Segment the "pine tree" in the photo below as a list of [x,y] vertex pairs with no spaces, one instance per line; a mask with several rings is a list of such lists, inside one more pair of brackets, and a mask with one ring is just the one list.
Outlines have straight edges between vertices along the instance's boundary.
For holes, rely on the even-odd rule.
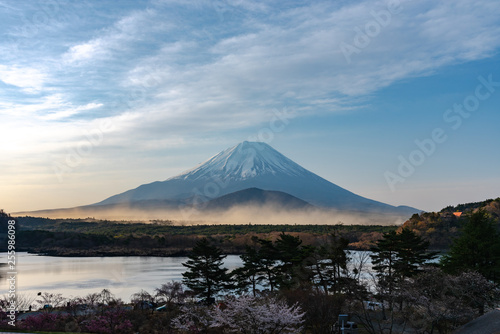
[[382,239],[377,242],[376,246],[372,248],[373,255],[371,255],[373,268],[377,273],[379,284],[388,294],[392,294],[396,281],[395,268],[395,264],[397,260],[397,256],[398,244],[397,235],[395,231],[393,231],[384,234]]
[[263,286],[269,286],[271,292],[277,287],[277,282],[279,274],[276,269],[276,265],[278,260],[278,253],[271,240],[257,239],[260,244],[260,248],[258,252],[258,257],[260,258],[261,268],[260,272],[263,277]]
[[[427,248],[429,243],[425,241],[408,228],[403,228],[400,233],[394,231],[384,234],[382,239],[377,242],[376,247],[372,248],[373,253],[371,256],[373,265],[373,269],[377,272],[379,295],[381,299],[389,302],[389,311],[393,314],[395,302],[399,301],[399,305],[400,311],[403,307],[403,301],[401,298],[401,287],[406,278],[413,276],[420,271],[420,266],[435,256],[435,253],[427,253]],[[385,304],[383,303],[382,309],[384,321],[386,318],[386,313]]]
[[376,246],[372,250],[374,254],[371,255],[374,270],[377,271],[377,275],[382,286],[386,288],[389,294],[393,293],[396,284],[407,278],[411,277],[420,272],[420,269],[423,264],[435,258],[436,253],[427,251],[430,242],[424,240],[414,232],[407,228],[403,228],[400,233],[396,233],[396,231],[392,231],[383,235],[383,239],[379,240]]
[[309,280],[310,273],[304,271],[304,260],[310,256],[314,251],[313,247],[306,246],[302,246],[302,241],[300,237],[282,233],[276,241],[275,243],[275,247],[280,265],[276,267],[279,273],[278,280],[279,288],[290,288],[295,287]]
[[250,286],[251,290],[254,297],[256,297],[257,287],[265,278],[263,275],[265,269],[262,260],[256,247],[246,246],[246,252],[240,256],[243,262],[243,266],[236,269],[232,272],[237,282],[237,287],[239,291],[246,292]]
[[435,258],[437,254],[436,252],[428,252],[429,242],[424,240],[408,228],[403,228],[400,233],[397,234],[397,241],[399,244],[397,248],[397,260],[395,264],[395,271],[400,278],[404,278],[411,277],[420,272],[423,264]]
[[478,272],[488,279],[498,282],[500,281],[500,235],[487,213],[483,210],[479,210],[472,214],[464,226],[461,236],[455,239],[448,253],[442,257],[441,262],[444,271],[453,274],[470,270]]
[[347,267],[349,260],[348,254],[346,251],[349,243],[348,239],[337,236],[335,233],[331,235],[331,242],[323,249],[325,257],[323,264],[331,292],[335,294],[341,293],[345,289],[348,284],[346,275]]
[[280,261],[280,265],[278,267],[280,274],[278,280],[280,287],[290,287],[293,283],[295,276],[295,272],[296,268],[300,263],[301,265],[302,257],[301,247],[302,241],[299,237],[295,237],[284,233],[283,232],[275,242],[275,246],[278,252],[278,257]]
[[228,269],[222,267],[224,258],[227,256],[223,255],[221,250],[215,246],[211,245],[207,238],[203,238],[197,242],[192,251],[187,262],[181,265],[187,267],[187,271],[183,274],[183,283],[189,288],[198,296],[204,298],[206,302],[211,302],[218,293],[228,287],[229,279],[227,272]]

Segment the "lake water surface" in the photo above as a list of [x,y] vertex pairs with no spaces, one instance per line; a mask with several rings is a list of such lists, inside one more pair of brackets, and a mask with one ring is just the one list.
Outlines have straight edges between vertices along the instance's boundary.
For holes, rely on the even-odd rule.
[[[42,256],[22,252],[16,253],[17,269],[17,292],[34,296],[39,292],[62,293],[64,297],[85,296],[90,293],[99,292],[103,289],[108,289],[117,297],[129,302],[131,295],[142,290],[154,293],[154,289],[159,287],[163,284],[173,281],[181,281],[185,267],[181,264],[187,261],[188,257],[64,257]],[[231,270],[242,265],[240,257],[235,255],[229,255],[225,260],[225,267]],[[6,269],[2,268],[3,274],[0,295],[6,294],[8,290],[5,274]],[[0,253],[3,260],[7,261],[7,253]]]
[[[168,282],[182,280],[182,274],[186,268],[181,264],[187,261],[188,257],[65,257],[43,256],[23,252],[16,253],[17,285],[17,293],[35,296],[39,292],[61,293],[64,297],[69,298],[78,296],[83,297],[91,293],[96,293],[108,288],[117,297],[128,303],[132,294],[145,290],[153,295],[155,289]],[[371,263],[368,252],[358,251],[351,251],[350,256],[352,260],[351,266],[355,266],[361,261],[365,263],[364,270],[371,271]],[[240,257],[236,255],[228,255],[225,260],[225,267],[232,270],[242,265]],[[8,290],[6,274],[6,267],[1,267],[2,272],[0,296],[6,294]],[[7,253],[0,253],[3,263],[7,263]],[[362,277],[366,281],[370,280],[370,275],[366,272]]]

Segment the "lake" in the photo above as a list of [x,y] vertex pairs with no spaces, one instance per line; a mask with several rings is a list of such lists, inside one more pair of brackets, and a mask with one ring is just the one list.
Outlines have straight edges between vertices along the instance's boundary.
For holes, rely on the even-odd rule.
[[[21,252],[16,254],[17,268],[17,290],[19,294],[26,294],[34,296],[39,292],[62,293],[64,297],[70,297],[85,296],[90,293],[99,292],[103,289],[108,289],[116,296],[127,302],[132,294],[145,290],[151,293],[162,284],[173,281],[181,281],[185,267],[181,264],[187,261],[188,257],[64,257],[42,256]],[[231,270],[242,265],[241,257],[234,255],[229,255],[225,260],[225,266]],[[0,295],[6,294],[8,290],[5,274],[6,269],[2,267],[2,280]],[[1,253],[2,259],[6,261],[7,257],[6,253]]]
[[[17,290],[19,294],[34,296],[39,292],[61,293],[65,298],[81,297],[107,289],[117,297],[128,303],[132,294],[145,290],[153,294],[155,289],[166,283],[173,281],[181,281],[185,267],[181,264],[187,261],[188,257],[59,257],[38,255],[22,252],[16,253],[17,271]],[[365,262],[364,270],[371,271],[370,252],[356,251],[351,251],[349,256],[353,259],[352,267],[361,261]],[[225,267],[231,270],[243,265],[240,257],[236,255],[228,255],[225,260]],[[2,277],[0,295],[6,294],[8,290],[6,277]],[[366,273],[362,276],[366,281],[370,280],[370,275]],[[7,263],[7,252],[0,255]],[[2,271],[3,275],[6,271],[5,266]]]

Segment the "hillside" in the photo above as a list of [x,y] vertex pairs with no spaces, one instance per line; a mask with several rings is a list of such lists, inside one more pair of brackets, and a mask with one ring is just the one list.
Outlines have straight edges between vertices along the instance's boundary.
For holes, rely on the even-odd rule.
[[451,244],[452,240],[460,234],[460,230],[464,223],[470,215],[478,210],[482,209],[489,213],[490,217],[495,220],[500,230],[500,197],[495,199],[490,199],[480,202],[461,204],[454,206],[449,206],[438,212],[427,212],[415,214],[399,228],[407,227],[411,229],[421,236],[430,241],[431,248],[443,250],[448,248]]
[[441,210],[441,212],[451,213],[456,212],[470,213],[481,208],[487,211],[492,217],[497,219],[500,218],[500,197],[496,199],[490,199],[480,202],[476,202],[464,204],[460,204],[456,206],[449,206]]
[[313,206],[302,200],[286,193],[277,191],[268,191],[256,188],[251,188],[239,191],[216,198],[208,202],[205,207],[206,210],[225,210],[233,207],[251,205],[264,206],[262,205],[273,206],[279,208],[283,208],[288,210],[313,208]]

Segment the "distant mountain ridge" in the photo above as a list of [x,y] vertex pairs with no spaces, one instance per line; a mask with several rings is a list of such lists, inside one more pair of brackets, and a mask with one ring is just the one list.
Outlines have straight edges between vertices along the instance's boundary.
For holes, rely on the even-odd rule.
[[268,191],[256,188],[250,188],[219,197],[209,201],[204,207],[206,210],[222,210],[230,208],[248,205],[249,206],[273,206],[284,209],[296,210],[305,209],[311,209],[315,207],[304,201],[286,193],[278,191]]
[[495,199],[489,199],[484,201],[467,203],[463,204],[459,204],[455,206],[448,206],[442,209],[439,213],[446,213],[461,212],[465,214],[473,212],[479,209],[483,209],[487,212],[494,218],[500,218],[500,197]]
[[479,210],[483,210],[487,213],[499,230],[500,228],[500,197],[495,199],[489,199],[484,201],[461,204],[454,206],[448,206],[437,212],[423,212],[419,214],[413,214],[400,228],[408,228],[414,231],[419,235],[431,242],[431,246],[436,249],[448,249],[451,244],[453,239],[460,235],[461,228],[473,213]]
[[149,201],[181,201],[187,203],[203,203],[233,193],[247,189],[255,188],[267,191],[276,191],[285,193],[317,207],[341,210],[409,215],[420,211],[410,207],[397,207],[362,197],[332,183],[307,170],[275,150],[266,143],[246,141],[225,150],[192,169],[163,181],[159,181],[142,185],[134,189],[110,197],[93,205],[128,204]]

